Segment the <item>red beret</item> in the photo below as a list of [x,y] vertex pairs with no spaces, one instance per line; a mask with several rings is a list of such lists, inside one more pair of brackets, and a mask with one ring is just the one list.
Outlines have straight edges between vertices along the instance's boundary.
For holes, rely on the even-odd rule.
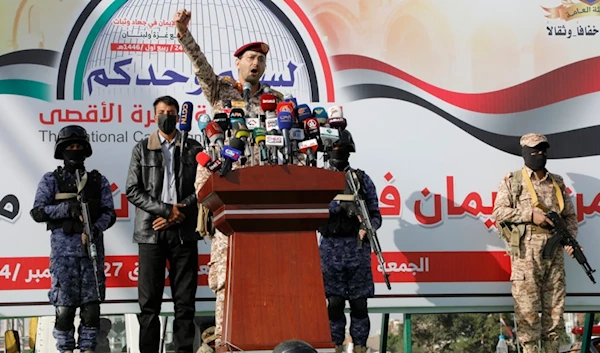
[[235,51],[234,56],[237,57],[241,56],[245,51],[250,50],[255,51],[261,53],[265,55],[269,52],[269,47],[266,43],[262,42],[253,42],[244,45],[239,48]]

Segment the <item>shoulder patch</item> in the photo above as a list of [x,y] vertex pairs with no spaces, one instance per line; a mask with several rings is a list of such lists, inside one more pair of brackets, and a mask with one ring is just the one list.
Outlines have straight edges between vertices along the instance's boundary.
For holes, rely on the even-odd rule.
[[233,87],[241,91],[242,85],[230,76],[219,76],[219,80],[223,83]]

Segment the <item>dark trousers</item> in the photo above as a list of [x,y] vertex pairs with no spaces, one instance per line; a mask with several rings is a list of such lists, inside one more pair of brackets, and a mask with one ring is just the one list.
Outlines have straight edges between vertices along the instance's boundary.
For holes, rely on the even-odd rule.
[[139,303],[141,312],[138,316],[140,326],[139,347],[141,353],[158,353],[160,342],[160,323],[159,318],[164,287],[166,263],[167,259],[170,265],[169,276],[174,304],[174,321],[173,325],[174,347],[176,352],[182,352],[193,353],[193,346],[195,330],[193,321],[195,316],[195,296],[197,287],[198,269],[198,241],[182,243],[176,230],[159,231],[157,244],[139,244],[139,265],[138,288]]

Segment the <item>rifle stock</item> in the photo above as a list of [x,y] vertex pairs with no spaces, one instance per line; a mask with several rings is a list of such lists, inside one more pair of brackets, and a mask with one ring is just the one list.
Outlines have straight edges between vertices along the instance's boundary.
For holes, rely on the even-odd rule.
[[97,251],[92,227],[88,201],[84,189],[87,179],[87,172],[82,177],[80,169],[75,172],[76,176],[78,193],[78,201],[80,202],[83,221],[83,227],[86,238],[85,244],[82,244],[92,263],[94,274],[98,300],[101,301],[100,286],[98,276]]
[[534,206],[542,210],[546,216],[554,225],[553,229],[551,231],[552,236],[546,244],[543,250],[543,259],[550,259],[558,245],[569,246],[573,249],[573,256],[582,267],[587,275],[594,284],[596,283],[592,274],[597,270],[591,268],[579,244],[573,236],[569,232],[564,221],[560,215],[554,211],[552,211],[547,207],[538,201]]
[[[349,208],[349,216],[359,216],[362,223],[362,229],[365,229],[372,249],[377,257],[387,288],[391,291],[391,285],[389,279],[390,274],[386,272],[386,265],[382,253],[380,244],[376,232],[371,223],[369,214],[364,200],[359,196],[360,182],[355,178],[354,170],[348,170],[346,173],[346,179],[351,191],[352,195],[338,195],[340,200],[343,201],[352,201],[355,207]],[[359,246],[363,245],[360,237],[358,240]],[[353,215],[354,212],[358,213]]]

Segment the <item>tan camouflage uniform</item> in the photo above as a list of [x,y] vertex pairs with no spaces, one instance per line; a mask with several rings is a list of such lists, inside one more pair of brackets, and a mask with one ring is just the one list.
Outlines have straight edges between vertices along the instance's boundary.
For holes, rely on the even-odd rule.
[[[241,85],[229,77],[223,77],[217,76],[196,42],[190,32],[186,32],[178,38],[185,52],[192,62],[194,72],[197,77],[204,94],[211,105],[214,114],[224,111],[224,101],[235,101],[242,102]],[[215,332],[216,338],[215,343],[217,348],[221,343],[227,260],[228,237],[216,229],[212,240],[209,267],[209,286],[216,296],[215,311],[215,319],[216,325]],[[200,190],[211,175],[210,170],[198,165],[195,185],[196,193]],[[249,100],[249,111],[259,115],[265,114],[261,109],[259,100],[262,90],[262,86],[257,94],[252,95]],[[275,95],[277,103],[283,101],[283,95],[271,88],[271,93]],[[255,144],[254,151],[255,165],[259,166],[259,149]],[[241,167],[240,162],[235,162],[232,167],[232,171]],[[250,166],[252,161],[247,161],[245,166]],[[225,136],[225,145],[229,139]]]
[[[543,350],[547,353],[558,353],[558,342],[559,332],[566,330],[563,319],[566,291],[564,264],[564,251],[558,250],[553,259],[542,259],[542,250],[550,235],[549,231],[534,224],[532,216],[533,209],[532,200],[523,179],[520,196],[516,200],[516,208],[511,208],[511,183],[512,173],[508,173],[500,184],[494,205],[493,216],[497,222],[517,223],[527,223],[526,230],[520,241],[520,257],[511,256],[511,270],[512,292],[519,340],[525,353],[538,352],[537,343],[541,338]],[[559,186],[564,200],[564,208],[561,214],[571,234],[576,238],[578,229],[577,216],[572,202],[567,192],[563,179],[558,175],[546,172],[545,176],[538,180],[535,172],[525,166],[538,199],[552,210],[559,213],[559,207],[551,176]],[[521,146],[534,147],[542,142],[547,142],[546,136],[537,134],[527,134],[522,137]],[[537,313],[541,311],[541,321]]]

